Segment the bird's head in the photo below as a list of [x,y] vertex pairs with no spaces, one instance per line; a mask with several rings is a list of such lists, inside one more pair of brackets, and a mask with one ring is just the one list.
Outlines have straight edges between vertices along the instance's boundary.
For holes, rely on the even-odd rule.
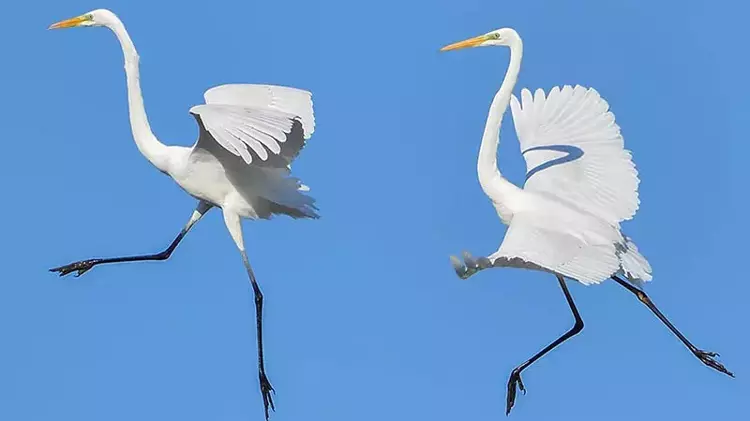
[[113,12],[105,9],[97,9],[76,17],[65,20],[53,24],[47,29],[57,29],[77,27],[111,26],[113,23],[117,22],[117,18]]
[[476,37],[448,45],[442,48],[441,51],[447,51],[473,47],[498,46],[509,46],[521,39],[520,38],[517,32],[511,28],[501,28]]

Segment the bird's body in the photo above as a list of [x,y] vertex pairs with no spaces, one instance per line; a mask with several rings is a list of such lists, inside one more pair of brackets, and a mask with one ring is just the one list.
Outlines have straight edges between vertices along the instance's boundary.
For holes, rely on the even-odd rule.
[[133,137],[139,150],[158,170],[172,178],[184,191],[199,201],[196,208],[185,226],[167,249],[157,254],[78,261],[52,270],[63,275],[75,272],[79,276],[98,264],[167,259],[194,224],[213,207],[221,208],[226,226],[240,252],[254,291],[256,310],[259,378],[266,420],[274,406],[271,395],[273,389],[265,374],[262,335],[262,315],[263,297],[246,254],[240,219],[266,219],[278,214],[299,218],[318,218],[314,199],[306,194],[308,188],[290,174],[290,166],[314,131],[315,123],[310,92],[294,88],[270,85],[230,84],[211,88],[204,95],[206,103],[192,107],[190,111],[199,125],[198,139],[192,147],[168,146],[161,143],[151,130],[145,110],[140,83],[139,57],[133,43],[122,22],[110,11],[100,9],[53,25],[50,29],[80,26],[104,26],[111,30],[119,40],[124,56],[130,120]]
[[100,25],[110,28],[119,41],[124,55],[130,117],[133,136],[140,151],[155,167],[169,176],[190,195],[202,201],[245,218],[268,218],[274,214],[287,214],[294,217],[315,217],[314,200],[301,192],[306,188],[289,175],[289,166],[314,131],[314,119],[310,92],[293,88],[268,85],[230,84],[211,88],[205,94],[206,104],[195,106],[190,110],[200,127],[198,139],[192,147],[163,145],[152,132],[145,111],[140,84],[139,55],[123,23],[111,11],[99,10],[89,13]]
[[[501,204],[493,203],[502,222],[510,227],[518,227],[526,238],[531,233],[538,233],[544,236],[550,250],[533,249],[515,250],[511,253],[501,248],[487,257],[498,266],[502,266],[538,269],[561,275],[580,282],[586,285],[600,283],[616,273],[640,274],[628,277],[634,284],[640,284],[644,279],[650,279],[647,261],[634,249],[634,245],[622,232],[618,224],[612,224],[600,217],[572,204],[553,196],[518,189],[513,198]],[[600,259],[603,267],[592,273],[570,263],[577,257],[581,259],[585,257],[583,251],[587,251]],[[572,258],[560,258],[563,264],[555,265],[550,254],[564,251],[577,252]],[[643,263],[639,266],[630,263],[629,257],[634,257]]]
[[312,207],[313,200],[303,192],[294,180],[289,178],[285,170],[277,168],[263,168],[248,166],[243,162],[235,162],[236,158],[218,148],[211,150],[197,147],[192,148],[173,146],[171,165],[166,172],[184,191],[197,199],[211,204],[224,210],[233,212],[243,218],[252,219],[267,219],[276,214],[283,214],[297,218],[313,218],[317,216]]
[[[583,329],[583,322],[565,283],[565,278],[589,285],[612,279],[633,293],[657,315],[704,364],[731,376],[730,372],[714,358],[717,354],[700,350],[693,345],[673,326],[639,287],[652,279],[651,266],[632,241],[622,233],[620,223],[633,217],[639,205],[638,192],[639,177],[608,104],[594,89],[577,86],[554,87],[546,93],[540,89],[533,92],[523,88],[520,99],[512,94],[520,69],[523,46],[520,36],[512,28],[504,28],[444,47],[443,51],[478,46],[505,46],[510,48],[510,62],[502,84],[491,104],[480,148],[477,166],[480,185],[494,206],[502,222],[509,227],[498,250],[487,257],[476,259],[466,252],[462,261],[451,255],[451,262],[458,276],[465,279],[481,270],[496,267],[515,267],[548,272],[556,276],[576,321],[572,329],[513,370],[508,382],[506,414],[513,408],[517,389],[526,392],[519,373],[548,352]],[[502,117],[509,105],[512,110],[513,120],[527,168],[525,187],[520,188],[505,179],[497,168],[497,154]]]
[[[533,94],[524,88],[520,100],[511,94],[520,70],[523,45],[520,37],[513,29],[505,28],[500,32],[504,45],[510,46],[511,60],[502,85],[492,102],[480,149],[477,167],[480,184],[495,207],[501,220],[510,227],[500,248],[488,258],[493,265],[536,268],[574,279],[585,284],[600,283],[616,273],[622,273],[633,283],[638,284],[651,279],[651,268],[632,243],[620,231],[620,222],[633,216],[638,206],[638,177],[629,152],[624,149],[622,136],[608,105],[595,90],[576,86],[555,87],[546,94],[540,89]],[[522,190],[502,177],[497,167],[496,157],[502,117],[509,105],[527,165],[527,180]],[[454,258],[454,266],[460,271],[461,263]]]

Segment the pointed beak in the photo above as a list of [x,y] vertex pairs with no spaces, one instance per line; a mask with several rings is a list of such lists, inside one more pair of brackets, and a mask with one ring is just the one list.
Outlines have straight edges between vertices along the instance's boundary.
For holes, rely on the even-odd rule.
[[439,51],[448,51],[455,50],[472,47],[477,47],[490,38],[486,35],[479,36],[462,41],[445,46]]
[[89,19],[85,14],[80,16],[58,22],[50,25],[48,29],[55,29],[70,28],[75,27],[80,25],[84,22],[88,21]]

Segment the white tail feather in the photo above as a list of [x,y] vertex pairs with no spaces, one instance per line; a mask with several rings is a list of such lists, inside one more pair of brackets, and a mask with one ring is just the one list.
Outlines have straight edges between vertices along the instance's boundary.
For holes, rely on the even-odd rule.
[[652,281],[652,268],[644,256],[639,252],[637,247],[630,238],[625,237],[625,249],[620,255],[621,273],[632,283],[638,286],[642,286],[644,282]]

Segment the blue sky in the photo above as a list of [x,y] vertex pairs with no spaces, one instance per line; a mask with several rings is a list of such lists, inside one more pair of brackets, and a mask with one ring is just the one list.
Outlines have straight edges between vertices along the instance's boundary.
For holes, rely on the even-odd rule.
[[[655,267],[648,294],[697,346],[718,352],[738,379],[731,380],[701,365],[632,295],[615,284],[570,287],[586,323],[584,332],[524,372],[528,395],[518,397],[512,420],[747,419],[748,364],[746,244],[747,169],[748,62],[743,32],[749,6],[730,1],[395,1],[363,2],[290,0],[285,2],[218,0],[175,7],[159,1],[17,1],[4,5],[2,78],[5,163],[0,167],[4,188],[0,219],[3,275],[0,281],[0,420],[262,420],[255,361],[254,309],[243,265],[218,212],[211,212],[182,243],[169,262],[97,267],[82,278],[58,279],[47,268],[83,258],[158,251],[169,243],[193,210],[194,202],[137,153],[128,126],[122,56],[114,37],[102,28],[47,32],[49,23],[104,6],[121,16],[140,51],[145,101],[153,129],[164,143],[190,145],[198,132],[188,110],[210,86],[228,82],[273,83],[313,90],[318,129],[293,169],[313,190],[323,217],[316,221],[275,220],[245,223],[246,245],[265,295],[267,372],[277,392],[275,420],[495,420],[503,418],[506,380],[510,370],[570,327],[574,321],[552,276],[507,269],[485,272],[465,282],[455,278],[447,257],[466,249],[478,255],[494,252],[505,231],[475,179],[476,155],[488,106],[507,65],[508,51],[490,48],[439,55],[441,45],[509,25],[524,37],[525,55],[518,89],[577,83],[595,87],[610,102],[640,171],[642,206],[636,218],[623,226]],[[510,120],[506,119],[498,162],[511,181],[522,182],[524,168]]]

